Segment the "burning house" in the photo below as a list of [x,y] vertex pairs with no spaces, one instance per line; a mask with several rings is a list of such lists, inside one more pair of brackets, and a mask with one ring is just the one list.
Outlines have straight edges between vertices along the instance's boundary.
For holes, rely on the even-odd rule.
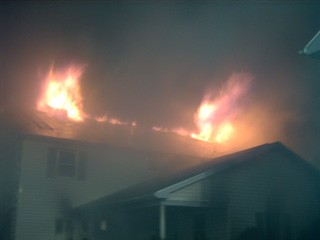
[[79,124],[57,119],[40,112],[32,112],[12,118],[1,116],[2,126],[5,126],[1,140],[1,187],[4,191],[1,197],[1,225],[2,239],[58,240],[67,239],[239,239],[248,235],[256,236],[252,239],[298,239],[317,220],[320,199],[319,174],[315,168],[279,143],[267,144],[233,154],[208,160],[208,150],[212,145],[184,137],[156,132],[148,132],[127,126],[110,125],[94,123]]
[[[216,98],[207,94],[195,114],[197,132],[157,127],[146,129],[134,122],[127,122],[107,116],[93,117],[84,112],[78,81],[83,69],[71,67],[61,72],[49,71],[45,82],[43,94],[38,102],[37,111],[21,111],[17,114],[1,110],[1,182],[1,238],[7,240],[44,240],[124,239],[141,240],[160,239],[191,240],[218,239],[222,240],[245,239],[308,239],[319,222],[320,199],[319,176],[318,170],[280,143],[265,144],[229,155],[214,146],[232,138],[232,134],[236,131],[234,123],[240,110],[233,110],[248,89],[251,77],[244,74],[234,74]],[[248,132],[238,133],[238,138],[243,139]]]
[[188,239],[192,240],[217,239],[310,239],[310,235],[315,234],[313,227],[319,223],[320,198],[319,173],[316,169],[280,143],[267,144],[214,159],[194,167],[145,182],[136,185],[76,208],[76,214],[81,226],[86,226],[88,239]]
[[4,239],[67,239],[58,236],[56,232],[58,228],[57,219],[64,219],[74,207],[81,205],[118,191],[163,172],[171,171],[177,167],[188,166],[207,159],[205,155],[199,156],[200,148],[207,149],[201,153],[211,150],[207,144],[199,142],[198,148],[193,142],[183,140],[183,137],[177,136],[178,140],[161,133],[144,131],[141,129],[130,126],[122,126],[103,123],[89,122],[81,124],[50,117],[45,112],[32,112],[20,113],[11,118],[14,114],[2,112],[1,121],[2,132],[1,137],[1,187],[4,191],[1,197],[2,232],[5,234]]

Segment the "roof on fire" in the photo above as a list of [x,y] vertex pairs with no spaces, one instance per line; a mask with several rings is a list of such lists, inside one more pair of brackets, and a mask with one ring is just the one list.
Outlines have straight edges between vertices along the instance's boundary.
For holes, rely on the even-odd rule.
[[224,171],[245,162],[248,162],[271,152],[276,151],[286,155],[300,166],[308,171],[311,175],[316,177],[317,180],[320,180],[320,174],[318,170],[310,164],[301,158],[281,143],[279,142],[273,142],[275,143],[266,144],[213,159],[207,162],[180,172],[172,172],[168,174],[156,177],[155,179],[140,183],[115,193],[78,207],[75,209],[89,209],[98,207],[111,206],[115,204],[122,204],[138,202],[142,202],[146,200],[158,199],[159,200],[168,198],[171,194],[201,180]]
[[96,144],[104,144],[112,146],[148,151],[152,151],[186,155],[204,157],[212,156],[217,154],[214,145],[205,142],[171,133],[159,132],[137,126],[125,125],[114,125],[107,122],[98,122],[89,118],[83,122],[75,122],[61,118],[50,116],[46,113],[33,110],[24,110],[20,111],[0,111],[0,117],[1,125],[13,129],[23,135],[23,137],[34,139],[40,139],[43,141],[73,141]]

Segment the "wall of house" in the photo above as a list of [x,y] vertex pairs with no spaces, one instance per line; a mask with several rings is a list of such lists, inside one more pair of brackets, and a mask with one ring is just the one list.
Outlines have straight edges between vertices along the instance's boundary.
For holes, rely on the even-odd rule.
[[[228,206],[228,239],[237,239],[241,233],[247,230],[260,227],[261,223],[263,234],[267,234],[268,239],[297,239],[302,230],[316,218],[320,211],[319,200],[319,189],[313,178],[311,173],[301,164],[278,152],[273,152],[225,171],[213,177],[212,180],[213,189],[219,189],[222,185],[226,192],[222,195],[226,195]],[[215,202],[219,195],[212,191],[212,198]],[[278,231],[271,228],[279,228]],[[279,224],[275,223],[279,220]]]
[[[203,217],[203,233],[206,239],[210,240],[213,239],[218,239],[220,240],[229,239],[229,215],[227,189],[226,190],[225,180],[215,176],[213,177],[209,177],[196,182],[186,187],[171,194],[167,201],[176,201],[180,202],[181,206],[170,207],[175,214],[171,217],[169,214],[168,218],[174,217],[176,224],[171,227],[171,232],[178,232],[174,235],[179,236],[175,239],[193,239],[197,227],[195,222],[197,217]],[[199,207],[190,207],[194,204]],[[189,207],[180,207],[185,205]],[[173,221],[168,219],[171,223]],[[176,214],[177,211],[180,214]]]
[[[194,183],[182,189],[171,194],[168,200],[173,200],[189,202],[207,203],[210,202],[211,209],[206,212],[205,223],[205,235],[206,239],[213,239],[228,240],[238,239],[245,231],[249,234],[265,235],[269,239],[297,239],[305,228],[315,220],[319,216],[320,210],[320,193],[318,184],[310,171],[310,168],[306,168],[304,164],[294,159],[290,159],[290,155],[275,151],[250,161],[247,161],[202,180]],[[190,221],[195,216],[190,210],[185,209],[185,214],[189,213],[189,217],[185,216],[176,221],[181,225],[190,225],[181,230],[185,233],[194,227]],[[177,239],[192,239],[192,231],[189,235]]]
[[[54,240],[54,228],[56,219],[63,218],[69,214],[72,207],[81,205],[130,186],[155,175],[160,171],[168,169],[168,162],[172,160],[172,155],[158,153],[137,151],[96,144],[88,144],[72,141],[62,141],[54,140],[46,141],[34,139],[24,139],[21,155],[21,169],[19,195],[16,230],[16,240]],[[48,151],[51,148],[59,148],[77,151],[81,151],[86,153],[87,163],[86,180],[79,180],[75,178],[58,176],[50,177],[46,176]]]
[[9,128],[1,130],[0,141],[0,187],[1,191],[0,198],[0,239],[6,240],[13,239],[14,235],[17,201],[17,194],[19,182],[18,177],[19,179],[20,161],[20,143],[18,135],[13,131]]

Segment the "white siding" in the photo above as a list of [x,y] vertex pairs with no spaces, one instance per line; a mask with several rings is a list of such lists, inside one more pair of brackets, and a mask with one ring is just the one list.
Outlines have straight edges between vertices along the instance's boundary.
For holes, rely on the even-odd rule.
[[[67,142],[53,142],[49,143],[32,140],[26,140],[23,144],[21,164],[21,170],[17,221],[16,240],[52,240],[54,235],[54,225],[55,219],[68,214],[70,208],[99,198],[106,195],[127,187],[156,174],[156,170],[150,167],[150,161],[154,160],[153,158],[159,159],[159,154],[146,153],[114,148],[101,145],[89,145]],[[61,177],[49,178],[46,176],[47,152],[49,147],[61,147],[76,150],[86,151],[87,155],[87,179],[83,181],[67,177]],[[157,170],[161,170],[161,166],[157,166]]]
[[[292,225],[292,233],[295,239],[306,224],[310,223],[320,209],[319,204],[319,189],[314,188],[315,180],[311,178],[310,172],[300,164],[286,157],[276,153],[271,153],[257,159],[235,167],[223,172],[212,178],[213,185],[221,184],[225,189],[225,193],[221,195],[227,195],[225,201],[228,203],[230,239],[235,239],[243,231],[249,227],[253,227],[256,225],[255,212],[261,212],[265,214],[270,196],[283,201],[279,203],[282,213],[289,214]],[[219,198],[219,194],[215,195],[213,190],[213,194],[212,198]]]
[[268,203],[272,197],[278,202],[280,207],[279,212],[283,213],[288,215],[291,222],[292,233],[293,239],[296,239],[303,228],[313,220],[320,211],[320,203],[319,188],[308,168],[302,163],[293,159],[289,159],[288,155],[284,155],[276,152],[273,152],[253,160],[245,162],[190,185],[182,189],[171,194],[168,200],[211,202],[212,210],[208,211],[207,228],[208,228],[207,239],[218,239],[223,240],[236,239],[245,229],[256,226],[255,213],[261,213],[266,214]]
[[171,194],[168,200],[177,201],[200,202],[198,203],[208,203],[210,200],[211,185],[209,180],[208,179],[204,179],[204,180],[196,182],[192,184],[191,185]]
[[244,166],[235,169],[228,174],[228,180],[231,204],[230,205],[230,211],[232,214],[232,236],[237,236],[246,226],[255,226],[255,212],[265,212],[267,205],[267,201],[272,197],[281,200],[280,204],[282,213],[289,214],[292,222],[293,235],[297,236],[306,223],[310,222],[314,218],[316,213],[319,209],[319,190],[314,188],[314,179],[312,180],[306,168],[283,156],[275,154],[270,154],[251,163],[242,165]]

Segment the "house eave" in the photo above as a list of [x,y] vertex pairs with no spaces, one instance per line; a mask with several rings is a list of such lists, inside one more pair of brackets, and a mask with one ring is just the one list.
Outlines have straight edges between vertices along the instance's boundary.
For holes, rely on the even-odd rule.
[[305,55],[313,58],[320,59],[320,30],[307,44],[299,53],[303,55]]

